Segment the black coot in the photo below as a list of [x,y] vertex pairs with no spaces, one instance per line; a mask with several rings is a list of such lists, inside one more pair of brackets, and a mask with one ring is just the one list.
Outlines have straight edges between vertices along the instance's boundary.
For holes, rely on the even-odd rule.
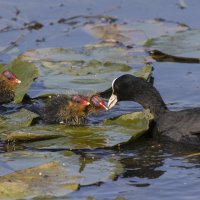
[[153,136],[162,139],[179,142],[200,145],[200,108],[196,108],[183,110],[179,111],[169,111],[161,96],[157,90],[154,86],[143,79],[132,75],[126,74],[114,80],[112,84],[112,94],[110,98],[108,103],[108,107],[111,108],[119,101],[124,101],[131,100],[136,102],[142,105],[146,109],[150,109],[150,111],[154,116],[154,120],[152,123],[153,132]]

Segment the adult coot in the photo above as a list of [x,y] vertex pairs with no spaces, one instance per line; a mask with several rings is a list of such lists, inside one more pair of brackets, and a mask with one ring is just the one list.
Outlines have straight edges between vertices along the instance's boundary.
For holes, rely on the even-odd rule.
[[150,112],[154,115],[154,119],[151,124],[153,129],[153,136],[162,139],[185,143],[189,143],[199,145],[200,143],[200,108],[196,108],[183,110],[179,111],[169,111],[161,96],[157,90],[154,86],[143,79],[129,74],[121,76],[113,81],[112,86],[112,94],[109,100],[108,105],[109,109],[113,107],[118,101],[134,101],[142,105],[146,109],[150,109]]

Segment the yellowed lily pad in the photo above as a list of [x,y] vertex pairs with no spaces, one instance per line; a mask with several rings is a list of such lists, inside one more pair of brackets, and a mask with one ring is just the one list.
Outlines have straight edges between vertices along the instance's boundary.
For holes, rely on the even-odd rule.
[[[39,184],[35,187],[43,186],[35,196],[41,196],[40,191],[45,189],[52,188],[52,193],[55,191],[56,196],[60,188],[63,189],[63,184],[68,186],[73,189],[77,188],[77,184],[79,187],[95,184],[116,180],[116,178],[124,172],[124,168],[123,166],[114,155],[112,157],[99,159],[99,156],[94,153],[86,153],[85,156],[77,155],[69,151],[64,151],[52,152],[46,151],[40,152],[34,151],[34,152],[22,150],[24,151],[20,151],[8,152],[1,156],[0,156],[1,170],[2,168],[2,163],[6,162],[6,169],[1,171],[1,177],[5,178],[0,184],[5,185],[8,179],[12,180],[13,188],[16,182],[20,182],[21,187],[23,184],[25,189],[19,191],[19,194],[23,194],[27,196],[29,190],[31,191],[35,188],[29,182],[28,178],[33,179],[35,185],[39,181],[44,182],[43,179],[48,175],[47,173],[53,174],[51,179],[47,177],[47,181],[49,181],[49,186]],[[46,172],[44,174],[44,168],[46,168]],[[17,193],[17,191],[13,191],[13,193]],[[67,193],[70,190],[66,189]],[[51,182],[55,179],[54,183]],[[60,177],[63,175],[63,178]]]
[[198,30],[190,30],[182,32],[179,32],[172,35],[168,35],[160,37],[158,37],[148,40],[145,44],[146,49],[149,50],[158,50],[167,54],[169,54],[175,56],[187,57],[200,58],[200,52],[199,48],[200,42],[200,30],[196,29]]
[[28,198],[32,198],[38,196],[62,196],[74,191],[78,189],[79,184],[82,178],[78,173],[75,174],[65,167],[61,166],[59,162],[54,161],[42,165],[22,170],[17,171],[13,173],[8,174],[4,176],[1,176],[0,181],[0,199],[11,199]]
[[20,131],[20,130],[18,131],[11,131],[10,133],[6,134],[6,137],[5,135],[4,140],[9,141],[19,141],[17,142],[29,141],[34,142],[32,141],[44,140],[56,138],[64,136],[63,135],[62,133],[58,134],[60,133],[43,134],[45,133],[41,131],[41,133],[33,133],[24,131]]
[[118,42],[123,43],[127,45],[143,45],[147,39],[161,36],[162,35],[166,35],[172,34],[176,32],[187,30],[188,30],[188,27],[182,24],[180,24],[173,22],[169,22],[164,20],[150,19],[152,20],[140,21],[128,22],[124,24],[111,24],[97,23],[86,25],[84,28],[86,31],[105,42]]

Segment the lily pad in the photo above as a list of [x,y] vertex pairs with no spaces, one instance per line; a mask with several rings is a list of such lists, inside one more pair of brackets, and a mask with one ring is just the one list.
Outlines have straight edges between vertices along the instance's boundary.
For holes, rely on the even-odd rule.
[[[152,118],[147,116],[146,112],[142,113],[133,113],[128,115],[122,116],[116,119],[112,120],[107,120],[101,124],[97,125],[92,124],[92,126],[88,125],[88,126],[77,127],[61,125],[40,125],[30,126],[32,121],[37,115],[29,111],[23,109],[18,112],[13,114],[3,116],[1,121],[2,125],[2,139],[10,141],[27,142],[32,142],[25,145],[28,146],[38,148],[54,148],[77,149],[97,148],[102,147],[110,147],[129,141],[132,137],[137,138],[149,128],[149,121]],[[151,74],[152,70],[152,65],[147,65],[137,71],[136,75],[148,79]],[[20,121],[20,123],[16,123],[16,121]],[[96,116],[98,116],[98,112]],[[47,141],[40,141],[45,140]]]
[[140,77],[148,81],[151,77],[153,69],[152,65],[148,64],[138,70],[134,72],[134,75],[138,77]]
[[17,87],[15,93],[15,97],[14,99],[15,103],[20,103],[23,99],[25,95],[28,91],[34,79],[38,77],[39,76],[39,72],[37,67],[33,64],[29,62],[17,59],[6,65],[1,65],[0,68],[0,72],[1,72],[6,69],[8,69],[14,73],[21,82]]
[[106,182],[116,180],[116,178],[124,172],[124,169],[122,164],[113,157],[114,158],[99,159],[95,159],[95,154],[93,158],[88,155],[81,164],[85,166],[81,166],[80,174],[84,177],[84,179],[81,184],[81,186],[87,185],[91,185],[97,183]]
[[[123,166],[117,159],[114,155],[108,158],[101,158],[97,155],[91,151],[90,153],[84,153],[84,155],[76,155],[71,152],[64,151],[56,152],[32,152],[22,150],[24,151],[18,151],[5,153],[4,156],[0,156],[0,163],[6,162],[7,165],[5,170],[1,170],[0,191],[5,192],[2,194],[0,193],[0,198],[6,197],[10,191],[10,198],[15,195],[26,198],[34,196],[36,197],[48,195],[55,196],[61,196],[73,191],[79,186],[95,185],[104,182],[113,181],[120,175],[124,172]],[[5,187],[9,178],[11,187],[10,186],[6,191]],[[21,189],[17,188],[21,186],[25,186]],[[45,193],[44,190],[48,190]],[[43,190],[44,194],[41,194]],[[18,196],[14,197],[17,198]]]
[[125,73],[132,73],[135,71],[132,66],[133,64],[137,63],[137,62],[132,55],[130,55],[128,51],[122,48],[110,47],[97,47],[91,48],[85,47],[82,51],[78,51],[67,49],[55,48],[51,49],[51,48],[32,50],[26,52],[18,58],[33,63],[39,68],[41,72],[41,76],[36,81],[36,83],[42,83],[43,90],[36,94],[34,90],[34,95],[31,89],[29,95],[35,97],[39,96],[46,93],[67,93],[70,91],[74,91],[82,93],[86,93],[96,91],[102,91],[109,87],[113,79]]
[[33,119],[34,118],[38,116],[37,114],[33,113],[32,112],[25,109],[21,109],[21,110],[15,113],[3,115],[4,116],[0,116],[0,138],[5,137],[8,132],[14,130],[19,130],[25,127],[28,127],[31,123]]
[[157,38],[152,39],[146,42],[145,46],[147,50],[155,50],[155,49],[170,55],[177,56],[187,57],[200,58],[200,52],[199,48],[200,42],[200,30],[187,30],[189,31],[180,32],[172,35],[159,37]]
[[92,49],[90,48],[84,48],[82,52],[80,51],[76,51],[71,49],[55,48],[47,48],[32,50],[26,52],[21,55],[20,55],[19,59],[31,62],[36,61],[49,61],[58,63],[64,61],[72,62],[72,65],[79,64],[83,62],[88,62],[97,60],[98,61],[103,63],[108,61],[116,63],[121,63],[125,64],[128,63],[133,62],[133,58],[129,55],[127,53],[123,48],[109,47],[97,47]]
[[119,42],[128,45],[143,45],[146,40],[150,38],[162,36],[160,35],[168,35],[180,31],[188,30],[188,26],[174,22],[169,22],[165,20],[159,19],[153,19],[151,20],[141,21],[129,22],[122,24],[107,24],[99,23],[90,24],[85,26],[84,29],[85,30],[105,42]]
[[45,196],[49,195],[54,196],[62,196],[78,189],[79,183],[82,178],[79,173],[74,174],[67,169],[65,167],[61,166],[59,162],[54,161],[54,162],[47,163],[42,165],[15,172],[1,177],[0,182],[0,198],[6,199],[10,199],[15,198],[13,199],[41,196]]
[[55,138],[62,137],[63,135],[62,133],[58,134],[58,133],[47,134],[41,133],[34,133],[23,131],[13,131],[7,134],[6,135],[4,139],[4,140],[9,141],[15,141],[20,142],[27,141],[34,142],[32,141],[45,140]]
[[[103,122],[104,125],[111,125],[114,127],[119,126],[119,124],[122,128],[119,130],[124,133],[130,135],[130,139],[133,141],[134,140],[136,140],[144,134],[149,128],[150,121],[153,119],[153,116],[148,109],[143,112],[135,112],[128,114],[123,115],[114,119],[110,119]],[[130,131],[127,131],[127,129],[130,129]]]
[[0,65],[0,71],[1,73],[4,69],[5,65],[1,64]]
[[25,61],[22,61],[18,59],[17,59],[13,61],[7,66],[13,72],[17,75],[18,79],[22,80],[21,81],[21,84],[17,87],[16,92],[15,99],[13,100],[17,103],[20,103],[23,99],[24,96],[28,91],[34,79],[38,77],[39,75],[39,71],[37,67],[33,64]]
[[[149,129],[149,124],[152,118],[152,116],[148,110],[144,112],[137,112],[120,116],[119,118],[112,119],[102,122],[102,124],[82,127],[73,127],[61,125],[55,125],[50,127],[46,126],[47,127],[43,126],[43,129],[46,130],[47,138],[49,133],[51,135],[54,133],[63,134],[61,135],[65,137],[44,141],[40,141],[29,143],[23,144],[28,147],[33,147],[39,149],[69,149],[67,150],[74,149],[87,149],[105,147],[112,147],[129,141],[130,140],[136,140],[144,133]],[[30,132],[37,132],[41,131],[36,126],[28,128]]]

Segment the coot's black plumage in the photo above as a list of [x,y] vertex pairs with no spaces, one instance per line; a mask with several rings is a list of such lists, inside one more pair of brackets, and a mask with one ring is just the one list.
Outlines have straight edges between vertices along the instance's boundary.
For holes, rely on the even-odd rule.
[[199,145],[200,143],[200,108],[196,108],[183,110],[179,111],[169,111],[161,96],[157,90],[154,86],[143,79],[132,75],[126,74],[118,78],[113,81],[112,86],[113,92],[110,98],[108,103],[108,107],[111,108],[119,101],[124,101],[131,100],[136,102],[142,105],[146,109],[150,109],[150,112],[154,115],[153,128],[153,136],[158,137],[161,139],[165,139],[178,142],[185,143],[189,143]]

